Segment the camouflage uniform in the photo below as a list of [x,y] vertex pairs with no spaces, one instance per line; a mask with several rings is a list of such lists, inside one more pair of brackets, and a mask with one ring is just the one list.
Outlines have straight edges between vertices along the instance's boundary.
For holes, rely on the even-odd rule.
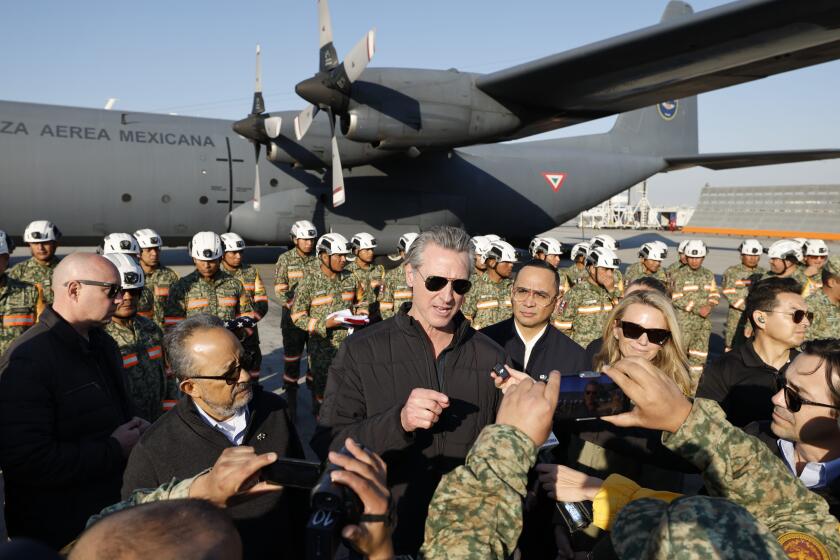
[[150,273],[144,273],[145,284],[138,303],[138,314],[152,320],[162,329],[165,327],[164,318],[166,304],[169,294],[170,287],[179,280],[178,275],[170,268],[160,266]]
[[407,283],[405,277],[404,263],[399,264],[401,265],[387,271],[385,275],[384,285],[381,292],[379,300],[380,304],[380,312],[383,319],[393,317],[402,304],[413,300],[413,290]]
[[[244,264],[234,270],[228,269],[223,263],[222,268],[229,274],[240,281],[251,299],[254,309],[254,317],[258,322],[268,313],[268,298],[264,284],[256,267]],[[258,328],[255,326],[252,334],[246,337],[242,342],[244,348],[252,359],[248,367],[253,380],[259,378],[262,358]]]
[[207,473],[211,469],[207,469],[190,478],[180,480],[175,478],[155,489],[142,488],[136,489],[123,501],[108,506],[88,519],[85,527],[88,528],[108,515],[134,507],[141,504],[167,500],[188,499],[192,485],[197,478]]
[[467,294],[461,309],[462,313],[470,320],[474,329],[479,330],[487,326],[506,320],[512,316],[511,289],[512,281],[508,279],[502,279],[498,282],[493,282],[486,273],[473,285]]
[[319,269],[308,276],[298,285],[292,309],[291,318],[295,325],[309,334],[308,346],[311,377],[308,377],[315,401],[315,408],[322,401],[326,386],[328,369],[341,343],[348,335],[348,329],[344,327],[326,328],[327,315],[346,309],[355,311],[357,307],[367,308],[360,299],[361,291],[353,275],[344,270],[331,280]]
[[421,559],[470,559],[481,560],[509,558],[513,552],[522,529],[522,504],[526,493],[527,475],[536,460],[536,446],[525,433],[510,425],[490,425],[483,429],[466,458],[465,464],[444,475],[434,494],[426,520],[424,542],[421,551]]
[[677,312],[677,316],[682,332],[684,346],[688,354],[688,358],[692,383],[692,395],[695,390],[708,356],[709,339],[711,334],[711,313],[705,318],[699,315],[698,311],[705,306],[715,307],[719,302],[719,294],[714,274],[702,266],[695,271],[688,266],[679,269],[672,275],[670,280],[673,304]]
[[567,335],[584,348],[592,341],[602,337],[607,317],[622,295],[617,285],[611,294],[603,286],[598,286],[586,280],[575,285],[563,296],[559,309],[552,317],[552,324]]
[[809,276],[805,275],[808,282],[809,288],[809,293],[812,294],[823,286],[821,269],[814,274]]
[[766,272],[761,279],[772,278],[792,278],[803,287],[801,293],[802,297],[807,298],[811,293],[811,286],[803,271],[803,267],[797,266],[793,273],[787,276],[783,276],[776,274],[771,271]]
[[34,325],[38,312],[39,303],[41,300],[39,291],[35,286],[15,279],[4,274],[0,276],[0,355],[2,355],[15,339],[29,328]]
[[45,304],[52,305],[54,296],[52,286],[52,278],[53,272],[60,260],[54,256],[47,265],[43,265],[33,257],[19,263],[7,271],[7,275],[12,278],[36,286],[42,294],[42,298]]
[[[823,558],[840,558],[840,536],[837,519],[830,514],[828,505],[825,500],[805,487],[762,441],[729,424],[719,404],[708,399],[697,399],[683,425],[673,434],[663,433],[662,441],[666,447],[690,462],[702,471],[706,489],[710,495],[729,499],[742,506],[773,533],[784,549],[794,559],[796,549],[825,552]],[[821,558],[819,555],[802,555],[807,558]]]
[[115,341],[119,347],[122,357],[128,393],[140,416],[151,422],[175,405],[179,390],[174,376],[167,376],[165,371],[162,346],[163,332],[154,322],[144,317],[136,316],[126,327],[112,320],[104,329]]
[[300,376],[300,362],[308,337],[307,332],[296,327],[291,319],[291,309],[297,288],[300,282],[319,267],[317,258],[313,255],[302,256],[293,248],[280,255],[275,266],[275,294],[282,308],[281,323],[284,357],[284,371],[283,378],[286,385],[295,387]]
[[168,329],[190,316],[202,313],[208,313],[216,316],[223,320],[230,320],[244,315],[253,316],[253,305],[250,297],[240,281],[222,270],[218,271],[211,281],[205,281],[197,270],[177,281],[171,288],[165,309],[165,324]]
[[656,273],[651,273],[645,268],[643,263],[640,261],[630,265],[625,272],[624,277],[624,281],[628,284],[637,278],[644,276],[649,276],[661,281],[667,286],[668,278],[665,272],[661,267]]
[[814,313],[814,319],[806,333],[806,340],[824,339],[831,338],[840,338],[840,305],[831,302],[821,288],[806,299],[808,309]]
[[727,268],[723,275],[722,292],[727,299],[729,304],[728,314],[725,329],[725,345],[727,349],[732,348],[735,335],[742,316],[747,295],[752,284],[765,274],[766,270],[761,267],[749,268],[742,264],[738,264]]
[[588,278],[588,273],[585,266],[579,270],[574,262],[573,264],[568,267],[561,269],[560,270],[561,275],[565,278],[564,285],[568,285],[568,289],[569,289],[578,283]]
[[354,276],[357,284],[362,287],[363,295],[363,300],[370,305],[377,300],[383,286],[386,273],[383,265],[371,264],[368,268],[364,268],[359,265],[358,259],[346,266],[345,270]]

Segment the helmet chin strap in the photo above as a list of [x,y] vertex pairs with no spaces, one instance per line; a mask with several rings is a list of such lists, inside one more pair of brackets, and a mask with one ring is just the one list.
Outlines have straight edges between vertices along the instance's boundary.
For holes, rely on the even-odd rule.
[[331,255],[327,253],[322,253],[322,255],[326,255],[327,257],[326,264],[323,260],[321,264],[325,264],[329,270],[335,274],[339,274],[343,271],[341,269],[337,270],[332,267],[331,260],[332,255]]

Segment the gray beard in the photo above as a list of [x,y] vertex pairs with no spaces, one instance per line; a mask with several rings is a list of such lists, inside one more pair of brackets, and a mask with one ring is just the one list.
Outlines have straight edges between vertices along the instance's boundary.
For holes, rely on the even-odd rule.
[[205,404],[213,411],[214,415],[223,418],[229,418],[239,413],[249,404],[253,397],[253,389],[250,385],[250,383],[240,384],[241,385],[247,385],[249,394],[248,398],[243,403],[239,405],[221,406],[214,403],[211,403],[205,400]]

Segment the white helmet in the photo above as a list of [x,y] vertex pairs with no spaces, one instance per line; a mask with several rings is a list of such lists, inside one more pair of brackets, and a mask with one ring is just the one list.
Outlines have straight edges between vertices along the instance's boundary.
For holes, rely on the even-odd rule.
[[492,246],[491,241],[485,236],[474,236],[471,241],[475,254],[482,259],[486,259],[487,253]]
[[338,233],[328,233],[321,236],[316,243],[316,253],[326,252],[328,255],[349,254],[350,252],[349,244],[346,238],[342,235]]
[[595,246],[590,249],[587,255],[585,262],[586,266],[593,266],[601,268],[618,269],[620,264],[620,261],[615,252],[607,247],[599,246]]
[[220,237],[214,232],[208,231],[196,233],[188,246],[191,256],[196,259],[207,261],[215,260],[221,258],[223,254],[222,246]]
[[26,228],[24,232],[24,242],[29,243],[35,243],[57,241],[62,235],[57,226],[50,222],[45,220],[38,220],[30,223]]
[[740,244],[739,248],[740,254],[745,255],[761,255],[764,251],[763,247],[759,241],[755,239],[746,239]]
[[511,245],[504,241],[499,240],[491,242],[491,247],[486,256],[487,259],[494,259],[498,262],[510,262],[514,263],[517,262],[516,249]]
[[317,229],[312,222],[305,220],[301,220],[294,223],[291,227],[290,234],[293,239],[315,239],[317,236]]
[[650,242],[642,245],[638,254],[640,258],[648,260],[663,261],[667,256],[667,249],[663,248],[661,243],[656,242]]
[[562,244],[556,239],[549,237],[542,238],[535,238],[536,244],[532,243],[531,255],[534,256],[539,253],[543,253],[546,255],[560,255],[562,252]]
[[112,233],[105,236],[100,254],[118,254],[139,255],[140,249],[136,240],[131,234],[125,233]]
[[819,239],[811,239],[806,241],[804,245],[804,252],[805,256],[828,256],[828,248],[826,244],[823,240]]
[[414,232],[404,233],[398,240],[398,245],[399,249],[407,253],[411,245],[415,241],[419,234]]
[[679,243],[678,248],[678,253],[680,254],[684,254],[686,245],[688,244],[690,240],[684,240]]
[[124,253],[106,253],[103,256],[115,265],[118,270],[122,289],[129,290],[143,288],[145,284],[143,271],[137,261]]
[[656,240],[649,243],[661,247],[664,252],[663,254],[664,258],[668,258],[668,245],[664,242],[660,240]]
[[222,244],[223,252],[238,252],[244,250],[246,247],[245,241],[238,234],[231,232],[221,234],[220,239]]
[[785,260],[791,259],[792,258],[801,263],[803,257],[801,247],[797,241],[788,239],[784,239],[774,242],[767,250],[768,257],[772,259],[775,258]]
[[13,241],[7,235],[4,231],[0,230],[0,255],[5,254],[9,255],[13,252],[15,247]]
[[499,236],[495,234],[487,234],[482,237],[486,238],[489,242],[498,241],[502,240],[503,239]]
[[141,229],[134,232],[134,236],[140,248],[145,249],[149,248],[162,247],[162,239],[155,230],[150,229]]
[[702,240],[696,239],[692,239],[687,242],[684,248],[684,254],[688,257],[692,258],[699,257],[705,257],[707,254],[707,248],[705,244]]
[[586,257],[590,249],[590,244],[587,242],[580,242],[573,246],[570,253],[570,257],[572,260],[576,260],[578,256],[582,256]]
[[365,232],[360,232],[351,237],[350,243],[355,250],[374,249],[377,247],[377,242],[375,238],[372,234]]
[[619,243],[612,237],[608,235],[604,234],[600,234],[590,239],[590,248],[601,247],[606,247],[612,251],[616,251],[619,247]]
[[536,257],[537,253],[538,253],[537,248],[542,242],[542,237],[534,237],[531,241],[529,245],[529,252],[532,257]]

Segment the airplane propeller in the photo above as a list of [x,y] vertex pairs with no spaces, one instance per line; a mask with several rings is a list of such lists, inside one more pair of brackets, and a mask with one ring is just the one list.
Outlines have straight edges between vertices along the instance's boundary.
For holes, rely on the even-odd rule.
[[331,134],[332,162],[332,186],[333,206],[337,207],[345,202],[343,174],[336,136],[335,115],[346,112],[352,83],[360,76],[374,55],[375,30],[370,30],[348,53],[345,59],[340,62],[334,45],[330,14],[327,0],[318,0],[319,32],[319,71],[312,77],[297,84],[294,90],[304,99],[311,103],[294,120],[295,134],[299,142],[309,129],[314,118],[320,110],[326,110],[329,114]]
[[244,119],[238,121],[233,124],[233,130],[250,141],[254,145],[255,159],[255,178],[253,206],[255,210],[260,211],[261,193],[259,171],[259,158],[262,144],[268,145],[274,139],[280,136],[282,122],[280,117],[272,117],[265,114],[265,105],[262,93],[261,74],[261,51],[259,43],[256,47],[256,69],[255,88],[251,113]]

